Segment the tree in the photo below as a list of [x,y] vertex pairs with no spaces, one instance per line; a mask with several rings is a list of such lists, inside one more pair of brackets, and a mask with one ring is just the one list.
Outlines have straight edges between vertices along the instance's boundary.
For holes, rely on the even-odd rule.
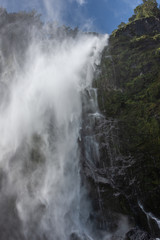
[[145,17],[156,16],[159,14],[160,10],[158,9],[158,5],[156,0],[143,0],[142,9],[143,9],[143,13]]
[[123,22],[122,21],[120,25],[118,25],[118,27],[119,29],[124,27],[126,24]]
[[158,4],[156,0],[143,0],[143,3],[137,6],[134,10],[134,14],[129,20],[130,22],[134,20],[140,19],[141,18],[154,16],[160,18],[160,9],[158,8]]
[[143,8],[143,4],[142,4],[138,6],[134,9],[134,13],[136,16],[136,18],[134,19],[138,19],[144,17]]

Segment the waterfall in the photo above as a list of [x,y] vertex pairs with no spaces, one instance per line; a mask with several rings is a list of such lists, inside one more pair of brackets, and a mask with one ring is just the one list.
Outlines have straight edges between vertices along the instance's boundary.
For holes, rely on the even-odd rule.
[[151,229],[149,230],[152,230],[151,223],[150,225],[150,220],[154,221],[156,224],[159,230],[160,228],[160,219],[159,219],[156,217],[150,212],[145,211],[144,207],[143,206],[139,200],[138,203],[138,204],[143,213],[146,215],[149,228]]
[[[107,36],[97,36],[90,34],[78,34],[72,37],[65,35],[59,38],[58,36],[51,38],[44,28],[39,35],[32,33],[31,40],[25,49],[14,48],[6,57],[2,47],[5,42],[5,38],[1,37],[1,81],[0,79],[1,89],[0,118],[0,180],[0,232],[1,240],[65,240],[92,239],[86,225],[89,217],[88,200],[85,200],[85,190],[81,185],[80,162],[80,154],[79,142],[81,141],[82,117],[90,103],[83,100],[86,92],[95,95],[92,85],[93,74],[100,59],[101,53],[107,41]],[[93,139],[88,139],[89,143],[89,147],[91,147]],[[83,205],[81,201],[83,198]]]

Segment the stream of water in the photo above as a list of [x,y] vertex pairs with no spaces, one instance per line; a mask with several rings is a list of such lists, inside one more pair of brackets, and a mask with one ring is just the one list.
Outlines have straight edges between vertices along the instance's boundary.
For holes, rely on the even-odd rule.
[[[33,39],[25,51],[25,58],[21,62],[21,67],[18,63],[19,54],[15,51],[5,60],[4,52],[1,51],[1,61],[3,58],[3,66],[1,74],[1,83],[2,89],[0,109],[0,193],[0,240],[7,240],[76,240],[81,239],[86,240],[90,240],[94,237],[86,226],[89,216],[89,204],[87,198],[85,201],[85,189],[81,188],[79,142],[81,137],[80,130],[82,127],[82,112],[88,111],[81,108],[88,106],[89,102],[83,102],[84,106],[82,106],[82,96],[91,89],[93,76],[96,66],[99,62],[102,50],[107,43],[107,36],[94,36],[90,34],[79,34],[75,37],[66,37],[62,40],[58,39]],[[95,140],[89,139],[89,146]],[[10,66],[4,63],[9,60]],[[1,46],[5,39],[1,38]],[[91,101],[95,101],[93,97]]]

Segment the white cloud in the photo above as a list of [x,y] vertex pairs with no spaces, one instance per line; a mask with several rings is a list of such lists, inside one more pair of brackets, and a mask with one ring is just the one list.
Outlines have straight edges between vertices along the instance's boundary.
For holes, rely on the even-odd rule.
[[79,4],[81,6],[83,5],[88,1],[84,0],[69,0],[69,2],[75,2]]
[[88,31],[86,32],[90,31],[93,31],[94,27],[93,23],[94,23],[93,19],[87,19],[84,21],[82,21],[82,23],[81,27],[82,31]]
[[80,5],[82,5],[86,3],[86,1],[84,0],[76,0],[76,2]]

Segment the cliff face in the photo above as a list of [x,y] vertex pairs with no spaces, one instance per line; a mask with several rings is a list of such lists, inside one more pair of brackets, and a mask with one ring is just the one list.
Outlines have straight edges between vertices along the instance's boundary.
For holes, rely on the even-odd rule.
[[[98,133],[100,145],[100,163],[98,169],[99,175],[103,175],[104,181],[99,181],[100,194],[104,216],[109,211],[130,215],[135,225],[148,232],[151,236],[156,237],[160,236],[160,224],[159,226],[160,213],[160,112],[160,20],[154,17],[147,17],[129,23],[112,33],[109,40],[109,46],[104,50],[100,70],[100,75],[95,81],[95,85],[98,89],[98,100],[100,108],[105,117],[99,126]],[[146,235],[146,239],[151,239]],[[142,239],[140,237],[132,239]]]
[[[125,224],[128,229],[134,226],[136,227],[127,234],[126,239],[139,240],[149,239],[160,236],[160,137],[160,29],[160,22],[158,18],[152,17],[147,17],[132,22],[113,32],[110,37],[109,41],[109,45],[103,52],[102,60],[99,69],[100,74],[95,80],[94,84],[98,89],[98,98],[99,106],[103,116],[94,117],[92,121],[89,118],[84,121],[88,123],[83,135],[87,134],[97,140],[89,144],[86,140],[86,144],[92,154],[90,156],[95,165],[87,166],[84,160],[88,158],[82,154],[83,178],[88,180],[87,185],[90,190],[90,196],[93,201],[94,213],[90,219],[103,230],[116,232],[121,222],[125,223],[128,215],[129,223]],[[37,29],[36,34],[42,38],[46,38],[41,32],[42,24],[38,16],[33,13],[27,13],[9,14],[4,10],[0,8],[0,30],[1,38],[0,45],[1,49],[0,58],[0,95],[3,95],[3,88],[7,88],[7,84],[3,80],[3,76],[7,73],[9,81],[12,81],[13,75],[16,74],[15,70],[12,66],[12,62],[16,60],[19,68],[23,68],[23,61],[25,61],[25,50],[29,44],[32,31],[33,28]],[[52,29],[53,26],[49,26],[46,30],[47,36],[51,38],[77,35],[77,30],[72,30],[68,28],[63,29],[59,28],[54,35]],[[86,98],[90,98],[91,105],[92,107],[92,101],[96,99],[96,91],[92,89],[91,93],[86,91]],[[35,147],[32,153],[33,161],[37,162],[41,160]],[[113,239],[122,239],[117,231]],[[99,155],[97,147],[96,141],[99,142]],[[4,65],[7,65],[7,72],[4,72]],[[7,225],[5,225],[6,232],[8,232]],[[91,107],[90,112],[95,113]],[[87,129],[88,125],[92,129]]]

